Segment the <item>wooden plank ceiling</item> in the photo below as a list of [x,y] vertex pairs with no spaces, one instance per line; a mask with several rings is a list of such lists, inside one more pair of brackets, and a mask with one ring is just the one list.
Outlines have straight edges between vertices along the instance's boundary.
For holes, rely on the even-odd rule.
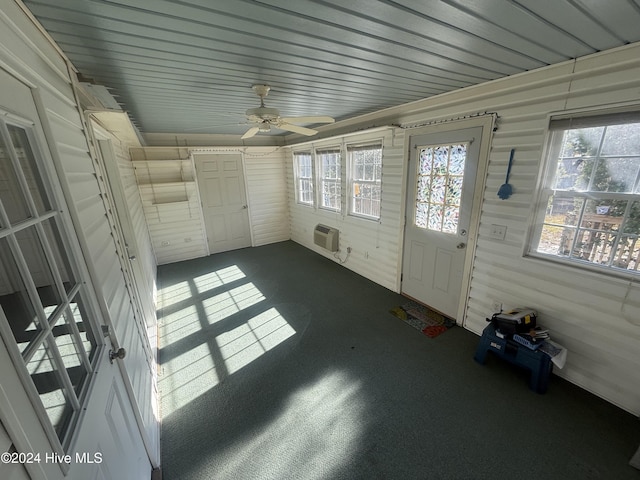
[[[199,133],[240,135],[248,129],[244,110],[259,106],[259,99],[250,87],[254,84],[269,84],[272,88],[264,103],[279,110],[283,116],[328,115],[340,120],[634,42],[640,41],[640,0],[266,0],[27,0],[23,1],[84,77],[108,88],[142,132]],[[286,134],[283,130],[272,130],[272,134]]]

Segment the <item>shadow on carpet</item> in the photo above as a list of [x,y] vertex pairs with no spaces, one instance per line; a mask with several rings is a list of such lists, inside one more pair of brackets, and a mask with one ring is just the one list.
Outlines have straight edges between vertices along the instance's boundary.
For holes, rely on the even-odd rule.
[[424,306],[414,302],[410,302],[401,306],[397,306],[390,310],[390,313],[421,332],[429,338],[434,338],[456,325],[454,321]]

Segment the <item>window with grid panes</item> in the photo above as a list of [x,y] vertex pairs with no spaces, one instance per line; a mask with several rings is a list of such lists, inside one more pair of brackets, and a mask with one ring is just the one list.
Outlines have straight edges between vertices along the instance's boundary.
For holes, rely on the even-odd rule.
[[295,169],[297,202],[301,204],[310,205],[314,205],[314,191],[313,178],[312,157],[310,152],[294,152],[294,163]]
[[420,147],[416,176],[416,197],[414,223],[416,227],[439,232],[456,235],[458,233],[460,212],[462,204],[463,183],[469,143],[449,144],[431,145]]
[[376,144],[377,145],[355,146],[347,146],[347,152],[351,175],[350,176],[350,214],[373,219],[380,219],[381,186],[382,176],[382,145]]
[[552,119],[550,125],[551,134],[548,152],[544,187],[529,252],[533,255],[607,271],[640,274],[640,112],[627,112],[586,117]]
[[341,152],[339,148],[316,151],[316,156],[319,168],[320,198],[320,208],[341,212],[341,194],[342,196],[341,185],[342,178],[341,171]]
[[53,197],[41,163],[36,142],[30,127],[10,123],[0,117],[0,309],[0,331],[6,343],[14,341],[18,349],[13,349],[15,361],[21,361],[30,384],[24,386],[39,398],[41,405],[36,410],[43,412],[42,422],[49,422],[62,445],[68,447],[73,428],[84,405],[85,388],[97,357],[96,327],[92,327],[86,307],[88,303],[85,283],[78,273],[66,233],[68,228]]

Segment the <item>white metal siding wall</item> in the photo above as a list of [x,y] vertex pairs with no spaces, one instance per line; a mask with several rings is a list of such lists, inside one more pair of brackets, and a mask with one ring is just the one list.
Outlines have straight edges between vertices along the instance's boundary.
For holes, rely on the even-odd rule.
[[[141,410],[147,435],[153,444],[159,446],[159,429],[154,408],[158,407],[157,370],[157,330],[155,312],[155,279],[156,267],[147,227],[145,222],[132,164],[128,153],[118,139],[113,136],[111,143],[120,175],[120,180],[124,191],[125,199],[133,224],[135,238],[128,241],[135,242],[136,259],[133,261],[141,263],[138,271],[145,278],[137,278],[134,271],[132,280],[143,282],[134,290],[140,297],[142,312],[130,301],[128,305],[137,323],[127,322],[124,335],[118,337],[126,340],[127,357],[131,357],[127,366],[138,403],[149,407]],[[129,251],[122,245],[120,250],[126,255]],[[125,274],[121,270],[120,277]],[[131,315],[125,318],[132,319]]]
[[[98,186],[95,166],[89,154],[84,128],[74,95],[66,64],[50,43],[38,32],[29,18],[19,8],[15,1],[1,0],[0,5],[0,50],[4,53],[0,57],[10,59],[10,65],[5,65],[0,58],[0,65],[11,72],[15,64],[29,78],[48,143],[44,148],[49,148],[54,158],[62,169],[60,182],[65,188],[67,204],[80,225],[78,235],[82,244],[88,246],[84,252],[87,265],[99,274],[93,279],[98,294],[103,293],[104,301],[112,319],[119,326],[129,323],[135,325],[128,296],[118,262],[115,246]],[[139,393],[147,389],[152,373],[145,358],[140,359],[138,353],[144,344],[133,334],[127,348],[133,354],[128,365],[128,375],[142,367],[137,394],[138,405],[132,405],[134,409],[138,407],[150,425],[158,426],[150,401]],[[138,360],[138,365],[129,365]]]
[[[200,202],[195,184],[195,173],[188,149],[182,148],[155,148],[131,148],[131,155],[134,165],[136,178],[157,264],[160,265],[205,256],[208,252]],[[178,198],[185,201],[171,201]]]
[[73,203],[77,211],[89,254],[89,260],[93,263],[97,276],[94,280],[98,286],[98,290],[104,297],[118,340],[127,352],[124,362],[144,425],[154,442],[159,442],[157,432],[157,421],[154,415],[154,408],[148,393],[153,391],[155,363],[146,335],[146,327],[140,316],[135,314],[123,275],[115,244],[118,240],[113,234],[99,187],[94,164],[89,155],[83,128],[77,110],[44,92],[43,99],[47,107],[48,118],[52,133],[68,182]]
[[[636,414],[640,413],[640,305],[639,284],[607,276],[592,274],[522,256],[542,157],[549,113],[571,109],[628,101],[637,101],[640,84],[640,48],[633,48],[622,52],[600,55],[578,61],[572,74],[574,65],[566,64],[531,73],[509,81],[489,95],[471,95],[464,100],[464,110],[441,103],[434,114],[453,115],[469,112],[468,108],[497,111],[500,116],[491,151],[475,261],[472,275],[466,327],[478,333],[486,326],[485,317],[490,313],[493,298],[502,301],[506,307],[533,306],[540,312],[540,322],[550,328],[554,339],[569,349],[567,365],[558,374]],[[516,149],[510,182],[515,194],[508,200],[500,200],[496,193],[504,180],[511,147]],[[507,225],[507,234],[504,241],[490,239],[488,233],[491,224]]]
[[155,301],[156,263],[145,217],[139,190],[136,181],[134,168],[127,149],[119,142],[114,139],[113,144],[125,198],[133,225],[137,250],[136,251],[137,256],[135,261],[139,263],[141,271],[145,274],[144,284],[140,286],[140,294],[145,296],[142,300],[149,311],[155,315]]
[[[340,230],[340,259],[345,260],[347,247],[352,247],[352,252],[344,266],[385,287],[397,291],[398,285],[404,205],[403,182],[406,171],[404,167],[404,131],[395,127],[383,130],[310,143],[303,146],[292,146],[291,151],[312,151],[319,148],[382,141],[383,155],[381,217],[379,221],[365,219],[348,215],[345,211],[338,213],[295,203],[295,183],[292,153],[289,153],[287,163],[287,177],[292,240],[325,256],[337,261],[333,254],[315,245],[313,241],[313,230],[316,224],[322,223]],[[343,188],[343,205],[346,205],[347,188]],[[343,159],[343,177],[347,160],[345,155]]]
[[[288,207],[286,194],[287,186],[285,178],[285,151],[277,147],[222,147],[200,148],[144,147],[131,149],[136,171],[136,176],[158,265],[205,256],[208,252],[205,230],[202,220],[201,203],[195,189],[195,172],[189,156],[191,152],[198,153],[243,153],[245,181],[247,186],[247,198],[252,235],[252,247],[289,239]],[[175,182],[175,162],[182,162],[185,177],[194,183],[188,202],[160,205],[154,204],[158,199],[175,197],[185,190]]]
[[[635,414],[640,414],[640,289],[639,283],[591,273],[522,256],[542,157],[549,113],[640,100],[640,43],[546,68],[467,88],[347,122],[338,128],[355,130],[373,123],[387,122],[408,125],[442,121],[487,112],[496,112],[499,116],[490,154],[465,324],[468,329],[478,333],[486,326],[485,317],[491,313],[493,299],[500,300],[507,307],[524,305],[536,308],[540,314],[540,322],[549,327],[555,340],[569,349],[567,365],[558,374]],[[331,226],[331,217],[295,204],[290,191],[292,238],[310,247],[312,225],[320,219]],[[379,233],[372,223],[354,239],[347,227],[346,238],[341,238],[341,249],[350,244],[354,249],[354,260],[363,248],[371,248],[365,242]],[[498,188],[504,181],[511,147],[516,150],[511,177],[514,193],[507,201],[497,197]],[[505,241],[489,238],[490,224],[507,225]],[[391,244],[382,253],[396,260],[400,246]],[[392,199],[394,213],[404,200],[398,189]],[[288,169],[289,188],[294,189],[292,170]],[[379,275],[365,275],[386,286]],[[385,176],[382,183],[385,190],[389,176]],[[387,272],[386,277],[393,278],[393,272]],[[390,201],[386,190],[384,202]]]

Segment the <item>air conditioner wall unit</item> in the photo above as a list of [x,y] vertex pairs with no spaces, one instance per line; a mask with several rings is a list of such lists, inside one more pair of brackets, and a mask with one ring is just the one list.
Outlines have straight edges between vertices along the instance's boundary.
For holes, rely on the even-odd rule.
[[332,252],[337,252],[339,247],[339,230],[322,224],[318,224],[314,229],[314,243],[319,246],[323,248]]

